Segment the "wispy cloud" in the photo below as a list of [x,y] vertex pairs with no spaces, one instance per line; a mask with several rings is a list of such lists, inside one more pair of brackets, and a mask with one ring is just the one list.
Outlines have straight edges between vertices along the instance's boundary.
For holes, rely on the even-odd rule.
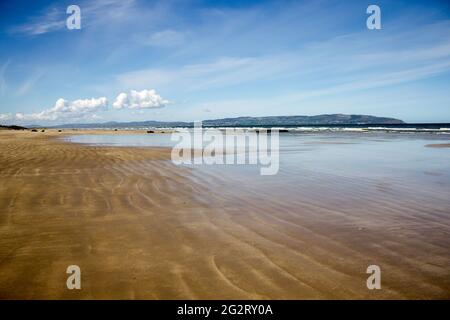
[[33,72],[19,87],[16,92],[16,96],[22,96],[28,93],[35,85],[44,75],[45,74],[42,70],[38,70],[38,71]]
[[[132,19],[135,12],[138,12],[135,6],[136,0],[93,0],[91,1],[81,1],[77,4],[81,10],[82,28],[94,27],[100,25],[112,25],[122,20],[128,20]],[[66,20],[68,16],[66,12],[67,6],[60,4],[55,4],[42,10],[40,14],[28,18],[28,21],[10,28],[9,31],[14,34],[22,34],[31,36],[35,36],[62,30],[66,29]]]
[[[220,99],[212,100],[199,104],[196,109],[200,111],[206,109],[214,111],[215,114],[228,115],[247,115],[267,115],[266,110],[274,110],[271,115],[290,114],[299,114],[291,107],[296,106],[307,106],[302,113],[315,114],[313,111],[313,106],[320,106],[326,100],[329,109],[325,109],[321,112],[339,112],[339,106],[348,108],[352,105],[342,105],[342,98],[336,99],[336,96],[343,95],[349,98],[356,97],[357,93],[369,90],[375,94],[379,92],[376,89],[426,78],[446,72],[450,72],[450,61],[445,62],[423,67],[418,67],[407,70],[374,75],[362,75],[358,78],[353,80],[312,90],[301,90],[294,92],[281,94],[274,92],[267,92],[265,97],[242,99]],[[404,99],[395,102],[396,107],[401,106],[409,99]],[[371,113],[380,115],[377,110],[372,110]],[[387,107],[387,105],[380,105],[379,109]],[[371,101],[365,101],[364,104],[371,104]],[[393,105],[394,101],[390,101],[388,105]],[[192,114],[192,110],[186,110]],[[417,100],[418,96],[413,99]],[[359,105],[360,108],[364,106]],[[304,112],[307,110],[311,112]]]
[[11,61],[9,58],[0,68],[0,94],[3,95],[5,93],[7,85],[5,75],[7,69],[11,62]]
[[32,17],[25,23],[10,28],[10,33],[16,33],[28,35],[32,36],[39,35],[63,29],[65,26],[66,19],[65,14],[65,8],[59,7],[52,7],[44,10],[40,15]]
[[[421,79],[438,74],[447,72],[450,61],[450,23],[444,25],[440,24],[433,27],[428,26],[399,34],[395,33],[381,38],[376,37],[371,41],[366,41],[367,33],[354,33],[310,44],[301,49],[279,54],[241,57],[222,57],[208,63],[186,64],[176,68],[150,68],[127,72],[117,75],[116,79],[119,85],[127,88],[141,85],[159,88],[169,88],[185,92],[202,91],[214,88],[235,87],[258,82],[269,83],[275,80],[291,80],[296,82],[297,91],[302,88],[315,92],[314,86],[321,86],[321,93],[327,92],[329,87],[344,88],[349,91],[361,88],[361,83],[370,83],[379,87]],[[426,40],[405,45],[403,42],[395,43],[395,39],[414,35],[419,38],[430,31],[434,34]]]
[[183,32],[170,29],[163,30],[154,32],[149,35],[141,35],[135,38],[141,44],[156,47],[173,47],[181,45],[186,42],[187,34]]

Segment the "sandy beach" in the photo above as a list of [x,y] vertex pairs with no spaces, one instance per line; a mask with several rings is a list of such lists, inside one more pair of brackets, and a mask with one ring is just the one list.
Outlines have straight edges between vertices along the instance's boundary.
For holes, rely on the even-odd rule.
[[[447,188],[418,190],[404,181],[374,183],[368,179],[360,179],[305,172],[303,184],[289,186],[282,190],[271,183],[256,187],[242,183],[238,187],[221,174],[200,175],[195,169],[173,165],[170,161],[170,149],[86,146],[56,139],[68,134],[91,133],[96,131],[59,132],[55,130],[39,132],[2,130],[0,137],[0,299],[361,299],[450,299],[450,206]],[[366,286],[366,267],[372,264],[380,265],[382,270],[382,290],[368,290]],[[82,274],[82,290],[68,290],[66,286],[66,267],[73,264],[80,266]]]

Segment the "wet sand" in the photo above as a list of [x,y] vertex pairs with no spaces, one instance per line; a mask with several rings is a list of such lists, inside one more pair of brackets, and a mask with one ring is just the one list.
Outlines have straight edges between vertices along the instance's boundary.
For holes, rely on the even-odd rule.
[[[240,186],[219,172],[202,173],[195,169],[175,166],[170,162],[170,150],[162,148],[97,147],[74,144],[54,139],[68,132],[47,131],[43,132],[0,131],[0,299],[350,299],[450,299],[450,207],[446,186],[441,190],[428,189],[418,190],[403,181],[374,182],[369,179],[359,179],[303,171],[304,183],[281,189],[269,183],[255,187],[242,180]],[[382,290],[367,290],[365,269],[372,264],[380,265],[382,272]],[[66,285],[66,267],[73,264],[80,266],[82,274],[82,290],[67,290]]]
[[450,143],[446,144],[429,144],[425,146],[427,147],[442,148],[450,148]]

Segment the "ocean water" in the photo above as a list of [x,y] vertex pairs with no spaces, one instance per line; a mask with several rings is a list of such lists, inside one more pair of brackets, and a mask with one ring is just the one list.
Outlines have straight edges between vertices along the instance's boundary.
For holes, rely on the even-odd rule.
[[[450,181],[450,148],[432,148],[425,145],[450,143],[450,135],[445,135],[430,133],[355,132],[342,131],[338,132],[319,132],[309,133],[299,132],[279,133],[279,169],[278,174],[285,175],[284,179],[293,179],[306,170],[337,175],[350,176],[396,176],[402,174],[420,179],[442,177],[443,183],[447,185]],[[178,141],[171,141],[171,134],[104,134],[100,135],[75,135],[64,138],[70,142],[101,146],[134,147],[174,147]],[[219,165],[194,165],[201,170],[216,170],[229,173],[245,174],[251,177],[256,176],[260,165],[217,164]],[[245,151],[256,147],[248,144]],[[187,147],[187,145],[178,144],[178,147]]]

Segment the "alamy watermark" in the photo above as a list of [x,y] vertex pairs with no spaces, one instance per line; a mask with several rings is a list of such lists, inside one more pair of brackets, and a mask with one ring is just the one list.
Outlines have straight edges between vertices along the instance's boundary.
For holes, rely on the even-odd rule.
[[274,175],[278,173],[279,169],[279,131],[276,129],[258,129],[252,130],[236,128],[226,128],[221,130],[216,128],[202,128],[202,122],[194,122],[194,129],[178,129],[176,132],[172,133],[171,140],[178,143],[173,147],[171,155],[172,162],[177,165],[199,165],[203,164],[210,165],[259,165],[261,175]]
[[66,272],[66,273],[71,275],[66,279],[66,285],[69,290],[71,290],[75,289],[80,290],[81,288],[81,270],[79,266],[77,265],[71,265],[67,267]]
[[366,285],[369,290],[379,289],[377,290],[381,289],[381,270],[379,266],[377,265],[371,265],[367,267],[366,273],[371,275],[367,278]]
[[[366,13],[371,15],[366,19],[366,25],[369,30],[381,30],[381,10],[379,6],[372,4],[367,7]],[[81,29],[81,8],[77,5],[69,5],[66,10],[66,13],[71,15],[66,19],[66,25],[69,30]]]
[[77,5],[71,5],[67,7],[66,12],[66,13],[71,15],[66,19],[66,25],[69,30],[80,29],[81,29],[81,10],[79,6]]
[[377,5],[369,5],[366,11],[367,14],[370,14],[366,21],[366,25],[369,30],[374,30],[374,29],[378,30],[381,29],[381,10],[379,6]]

